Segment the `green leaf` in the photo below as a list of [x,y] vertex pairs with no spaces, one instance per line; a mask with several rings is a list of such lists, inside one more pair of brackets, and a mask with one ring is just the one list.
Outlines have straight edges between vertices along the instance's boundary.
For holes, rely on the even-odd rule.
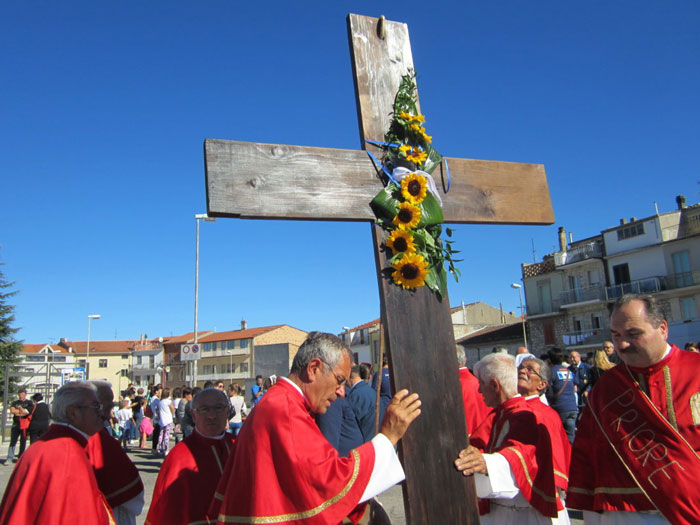
[[442,161],[442,157],[432,145],[428,144],[424,149],[428,156],[428,157],[424,163],[422,169],[428,173],[432,174],[435,169]]
[[441,207],[438,202],[432,194],[428,192],[425,198],[420,205],[421,211],[421,219],[418,227],[425,226],[438,225],[444,222],[444,218]]
[[374,198],[371,202],[370,205],[373,211],[378,218],[390,221],[396,216],[399,208],[399,202],[393,195],[392,187],[395,188],[393,185],[389,185],[381,190]]

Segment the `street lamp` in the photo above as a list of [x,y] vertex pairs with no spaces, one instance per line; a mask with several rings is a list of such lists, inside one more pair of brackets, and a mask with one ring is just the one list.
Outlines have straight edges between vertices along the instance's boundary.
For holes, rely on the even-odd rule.
[[[196,247],[195,270],[195,293],[194,316],[194,344],[198,344],[198,286],[199,264],[199,240],[200,220],[204,220],[206,222],[215,222],[217,219],[209,217],[207,214],[195,214],[196,224]],[[191,377],[192,387],[196,386],[197,365],[197,361],[194,359],[192,367],[193,372]]]
[[526,331],[524,311],[522,297],[522,285],[516,283],[512,283],[510,288],[518,289],[519,295],[521,315],[523,334],[524,345],[527,349],[527,344]]
[[88,315],[88,327],[87,340],[86,363],[86,379],[89,379],[89,362],[90,340],[91,322],[94,318],[96,320],[101,318],[101,315],[97,314]]

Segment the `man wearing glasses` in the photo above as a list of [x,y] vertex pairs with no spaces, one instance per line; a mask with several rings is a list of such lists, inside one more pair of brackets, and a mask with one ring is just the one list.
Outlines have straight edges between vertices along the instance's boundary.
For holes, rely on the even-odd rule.
[[372,440],[357,447],[346,457],[340,457],[323,436],[310,413],[323,414],[337,397],[345,395],[345,385],[350,373],[352,356],[341,340],[331,334],[312,332],[298,350],[288,378],[280,378],[258,403],[239,433],[234,456],[230,460],[216,492],[210,515],[218,517],[218,523],[279,523],[315,519],[315,523],[338,523],[351,514],[353,520],[359,519],[365,508],[357,506],[404,479],[404,474],[394,448],[410,424],[420,413],[418,395],[402,390],[396,394],[388,407],[379,432]]
[[[551,410],[537,399],[542,378],[535,362],[524,360],[519,371],[511,354],[488,354],[475,365],[475,374],[479,381],[479,389],[486,404],[494,409],[487,420],[478,427],[470,437],[470,447],[461,451],[454,465],[464,475],[475,475],[477,497],[488,501],[480,505],[481,523],[498,525],[506,523],[546,523],[569,524],[561,487],[562,481],[557,474],[553,456],[558,453],[546,421],[540,414],[540,408]],[[529,386],[524,391],[535,396],[530,402],[519,393],[520,382]],[[568,441],[565,435],[558,440]]]
[[101,407],[96,395],[95,387],[86,381],[69,382],[55,392],[52,404],[53,425],[21,457],[11,476],[0,507],[0,523],[65,523],[89,525],[114,524],[113,516],[105,498],[98,488],[95,476],[85,450],[90,436],[100,431],[104,424],[100,414]]
[[199,523],[208,523],[208,509],[232,448],[234,440],[233,434],[226,432],[231,407],[227,394],[217,388],[209,388],[200,391],[193,399],[191,412],[195,425],[194,431],[186,438],[172,449],[162,464],[154,489],[151,506],[145,524],[154,525],[173,525]]

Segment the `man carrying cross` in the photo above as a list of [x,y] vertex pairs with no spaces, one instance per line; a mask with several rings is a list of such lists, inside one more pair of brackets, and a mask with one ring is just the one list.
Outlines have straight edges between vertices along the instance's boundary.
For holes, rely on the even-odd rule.
[[209,516],[218,516],[218,523],[259,523],[302,522],[308,524],[337,523],[352,514],[351,521],[357,521],[365,510],[357,506],[404,479],[404,473],[394,449],[410,424],[420,413],[418,395],[403,390],[396,394],[388,408],[379,433],[370,441],[353,450],[347,457],[340,457],[323,436],[309,413],[324,413],[336,398],[344,395],[345,384],[350,374],[351,353],[341,340],[331,334],[311,332],[296,354],[288,377],[280,379],[266,394],[252,412],[239,434],[234,452],[222,477]]

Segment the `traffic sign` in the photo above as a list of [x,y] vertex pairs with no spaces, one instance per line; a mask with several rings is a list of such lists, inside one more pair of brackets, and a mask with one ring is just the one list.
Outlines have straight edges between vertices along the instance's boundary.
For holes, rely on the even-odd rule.
[[198,344],[182,344],[181,347],[180,361],[188,361],[197,360],[201,358],[200,345]]

